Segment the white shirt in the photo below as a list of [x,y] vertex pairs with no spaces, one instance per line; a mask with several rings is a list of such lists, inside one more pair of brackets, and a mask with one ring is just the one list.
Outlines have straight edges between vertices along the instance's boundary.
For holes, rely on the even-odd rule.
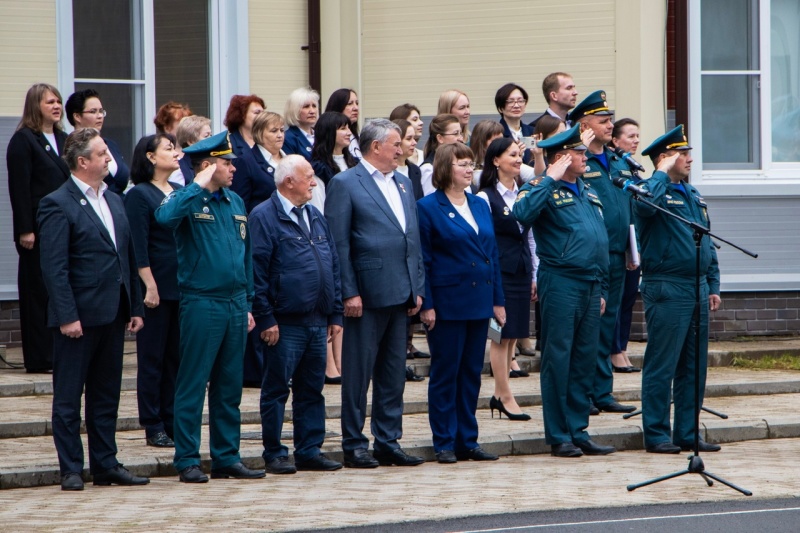
[[119,168],[118,164],[112,155],[110,150],[107,150],[107,154],[110,159],[110,160],[108,165],[109,173],[112,177],[116,175]]
[[359,140],[353,135],[349,146],[349,150],[352,155],[358,159],[362,159],[362,154],[360,150]]
[[[273,174],[277,166],[278,162],[274,160],[273,156],[267,149],[260,145],[257,145],[260,151],[268,165],[272,168]],[[281,158],[286,156],[285,152],[281,148],[280,153]]]
[[[498,181],[496,189],[505,203],[509,210],[513,212],[513,208],[518,192],[518,185],[514,183],[513,189],[509,189]],[[539,260],[536,254],[536,246],[532,231],[528,231],[528,243],[532,258],[532,279],[535,283],[538,269]],[[483,198],[491,208],[488,196],[483,190],[476,195]],[[517,223],[521,232],[523,228],[521,224]]]
[[99,189],[99,195],[95,194],[94,189],[89,185],[83,182],[74,175],[71,175],[72,180],[83,194],[86,200],[93,209],[103,224],[116,248],[116,239],[114,221],[107,202],[104,196],[108,188],[107,184],[101,182]]
[[334,162],[342,172],[348,170],[344,155],[337,155],[333,154],[332,157]]
[[424,195],[426,196],[433,193],[436,190],[432,183],[433,168],[432,164],[428,163],[424,163],[419,166],[421,174],[421,184]]
[[43,131],[43,134],[47,140],[53,150],[54,150],[57,155],[59,155],[56,139],[55,134],[53,133],[44,133]]
[[465,197],[465,201],[462,205],[458,205],[451,203],[455,209],[474,230],[478,235],[479,231],[478,225],[473,215],[469,206],[469,203]]
[[295,213],[291,210],[295,207],[302,207],[305,209],[303,211],[305,219],[305,225],[306,229],[310,229],[310,220],[308,210],[309,209],[305,208],[308,204],[303,204],[303,206],[296,206],[290,201],[286,198],[278,191],[276,191],[279,200],[285,212],[289,217],[290,219],[299,224],[299,219]]
[[[394,179],[394,171],[387,174],[383,174],[367,161],[363,158],[360,162],[374,179],[376,184],[383,194],[392,211],[404,232],[406,231],[406,219],[400,191]],[[410,193],[409,190],[406,194]]]

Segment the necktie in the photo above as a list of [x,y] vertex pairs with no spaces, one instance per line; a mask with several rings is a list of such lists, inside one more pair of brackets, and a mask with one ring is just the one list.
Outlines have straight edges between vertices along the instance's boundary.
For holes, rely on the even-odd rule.
[[303,232],[304,236],[309,237],[309,229],[306,222],[304,215],[304,207],[293,207],[292,212],[297,216],[298,220],[298,224]]

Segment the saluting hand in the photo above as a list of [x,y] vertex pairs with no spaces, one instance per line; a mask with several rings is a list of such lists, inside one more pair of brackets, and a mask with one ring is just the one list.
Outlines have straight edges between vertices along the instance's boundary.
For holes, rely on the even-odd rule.
[[214,173],[217,167],[216,163],[214,163],[197,173],[193,181],[199,185],[200,187],[205,188],[209,184]]
[[546,170],[546,175],[553,179],[555,181],[561,180],[567,169],[572,164],[572,156],[566,153],[559,156]]
[[594,131],[588,127],[582,131],[580,136],[583,144],[585,146],[588,148],[590,144],[594,141],[595,137]]
[[662,172],[667,173],[672,169],[677,159],[680,155],[680,152],[676,151],[675,153],[662,159],[657,166],[657,170]]

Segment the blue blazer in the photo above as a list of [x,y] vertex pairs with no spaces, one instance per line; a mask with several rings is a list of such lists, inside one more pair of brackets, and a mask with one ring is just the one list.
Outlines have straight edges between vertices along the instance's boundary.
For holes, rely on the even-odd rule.
[[274,180],[275,168],[266,161],[258,146],[254,145],[250,151],[250,156],[246,161],[246,166],[240,174],[237,169],[231,189],[235,191],[243,200],[249,214],[257,205],[270,198],[276,189]]
[[117,172],[114,176],[110,174],[104,178],[104,182],[108,185],[109,189],[121,196],[129,184],[130,173],[130,169],[125,161],[118,145],[113,141],[105,137],[103,137],[110,153],[116,162],[118,167]]
[[184,180],[184,184],[181,185],[187,186],[193,182],[195,175],[190,156],[183,156],[179,161],[179,166],[182,173]]
[[48,327],[56,327],[80,320],[83,327],[107,325],[114,321],[119,311],[128,319],[133,316],[144,317],[143,301],[130,228],[121,197],[114,194],[104,195],[110,209],[114,224],[116,247],[104,225],[73,180],[69,178],[63,185],[40,201],[38,217],[41,246],[41,264],[44,282],[48,293]]
[[325,214],[339,255],[342,292],[343,299],[360,295],[364,308],[382,308],[395,305],[405,304],[412,308],[416,306],[416,298],[424,293],[424,269],[421,256],[416,207],[411,181],[396,171],[394,175],[403,205],[406,222],[406,231],[402,229],[383,194],[363,164],[359,164],[334,176],[326,187]]
[[311,163],[311,153],[313,147],[304,133],[298,126],[291,126],[286,130],[283,149],[286,154],[298,154],[304,156]]
[[471,194],[466,194],[467,202],[479,229],[478,234],[455,209],[443,191],[438,190],[419,201],[417,205],[418,209],[422,251],[425,270],[425,297],[421,310],[434,309],[439,320],[468,320],[487,319],[493,317],[493,306],[504,306],[501,272],[491,213],[485,201]]

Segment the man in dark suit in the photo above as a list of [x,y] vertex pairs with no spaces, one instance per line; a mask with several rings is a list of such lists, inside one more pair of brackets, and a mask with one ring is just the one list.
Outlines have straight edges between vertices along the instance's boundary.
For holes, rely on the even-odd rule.
[[[353,468],[373,468],[381,464],[407,466],[421,464],[423,459],[405,454],[397,441],[402,437],[403,395],[405,383],[406,316],[415,314],[420,308],[424,291],[424,269],[421,256],[418,224],[412,185],[408,178],[395,172],[401,152],[401,132],[398,126],[385,119],[376,119],[366,124],[360,136],[360,147],[363,157],[358,165],[335,176],[328,185],[325,211],[340,259],[344,320],[342,374],[342,426],[345,466]],[[367,414],[367,392],[371,379],[373,383],[371,431],[374,437],[374,458],[368,454],[369,440],[362,432]]]
[[48,294],[48,323],[54,338],[53,407],[53,432],[60,465],[62,490],[82,490],[83,450],[80,434],[81,395],[85,386],[86,408],[86,427],[89,443],[90,469],[95,485],[141,485],[149,483],[149,479],[133,475],[117,461],[115,435],[121,385],[124,333],[126,328],[133,334],[142,327],[143,303],[129,227],[122,201],[117,195],[107,193],[108,187],[102,180],[108,172],[109,157],[106,145],[96,129],[88,128],[69,134],[64,147],[64,157],[71,171],[71,178],[40,202],[38,216],[41,244],[41,265]]
[[548,107],[543,114],[529,124],[534,127],[541,117],[548,114],[565,122],[568,128],[572,126],[572,121],[568,116],[569,110],[576,106],[578,93],[574,82],[572,76],[564,72],[554,72],[546,76],[543,81],[542,86],[543,94],[548,104]]

